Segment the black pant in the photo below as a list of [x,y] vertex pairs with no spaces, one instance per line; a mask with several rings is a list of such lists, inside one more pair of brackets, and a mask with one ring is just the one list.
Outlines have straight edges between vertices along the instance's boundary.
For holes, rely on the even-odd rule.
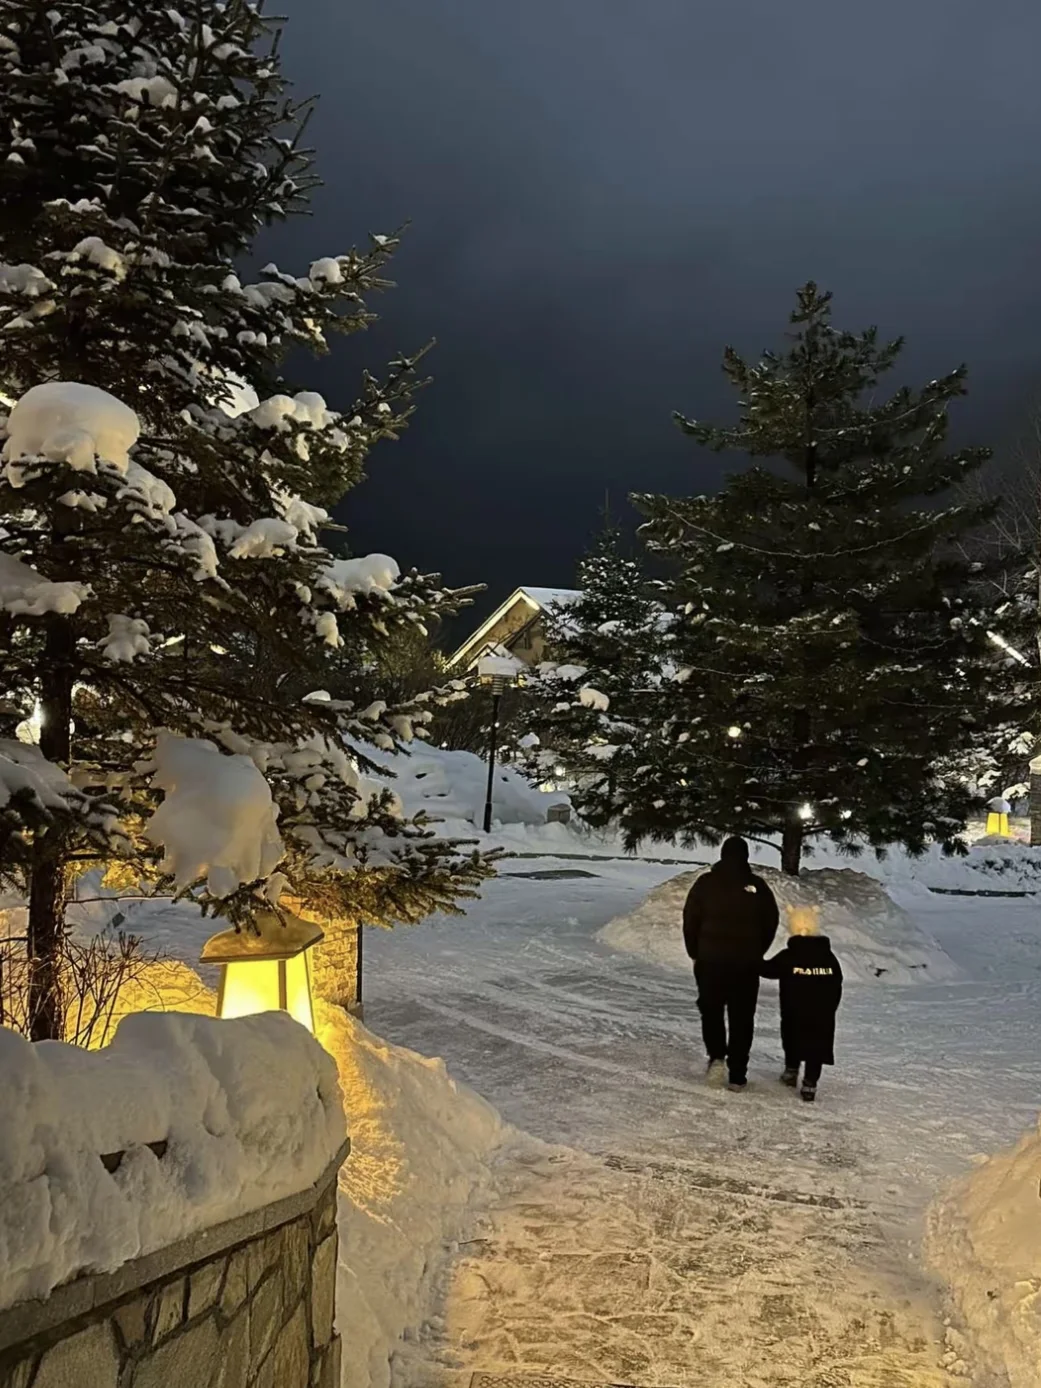
[[[823,1070],[823,1064],[818,1060],[807,1060],[804,1065],[803,1076],[803,1085],[815,1087],[819,1081]],[[786,1068],[793,1071],[798,1071],[801,1062],[797,1059],[792,1059],[786,1056],[785,1061]]]
[[759,988],[758,966],[735,965],[699,961],[695,967],[695,977],[698,988],[698,1005],[701,1015],[703,1039],[710,1060],[727,1060],[731,1082],[745,1082],[754,1032],[754,1024]]

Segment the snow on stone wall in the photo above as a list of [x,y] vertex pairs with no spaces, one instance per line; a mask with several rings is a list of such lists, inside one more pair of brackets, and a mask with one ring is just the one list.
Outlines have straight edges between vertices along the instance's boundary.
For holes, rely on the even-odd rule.
[[31,1043],[13,1032],[0,1029],[0,1309],[41,1296],[82,1273],[105,1273],[194,1233],[310,1188],[332,1161],[346,1138],[344,1113],[334,1061],[306,1031],[282,1013],[227,1021],[197,1016],[152,1013],[129,1016],[121,1023],[111,1045],[93,1053],[62,1043]]
[[339,1388],[342,1344],[334,1331],[337,1238],[336,1164],[334,1160],[315,1189],[189,1237],[160,1252],[135,1260],[114,1273],[80,1277],[43,1301],[24,1302],[0,1315],[0,1388],[140,1388]]
[[[940,982],[955,979],[959,974],[952,960],[887,893],[883,885],[864,874],[850,869],[826,868],[805,871],[797,878],[787,877],[775,869],[756,865],[754,870],[766,880],[778,899],[782,916],[776,944],[781,945],[786,937],[784,907],[818,907],[821,933],[829,935],[848,981],[883,983]],[[616,950],[639,955],[668,967],[691,969],[682,939],[682,914],[685,898],[698,873],[688,871],[655,888],[635,911],[611,921],[599,933],[599,940]]]

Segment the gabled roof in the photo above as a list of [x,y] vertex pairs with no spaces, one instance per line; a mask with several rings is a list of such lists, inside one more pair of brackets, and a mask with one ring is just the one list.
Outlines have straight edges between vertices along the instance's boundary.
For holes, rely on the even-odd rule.
[[520,604],[526,605],[532,619],[540,612],[553,605],[565,606],[576,601],[582,596],[578,590],[522,586],[514,591],[451,656],[448,661],[449,668],[466,663],[479,653],[482,645],[499,622]]

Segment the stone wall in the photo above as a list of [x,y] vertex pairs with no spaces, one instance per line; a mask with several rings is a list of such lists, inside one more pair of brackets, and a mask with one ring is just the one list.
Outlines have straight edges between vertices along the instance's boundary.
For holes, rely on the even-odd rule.
[[322,1000],[343,1008],[355,1015],[361,1016],[361,998],[359,994],[361,937],[358,921],[345,918],[332,918],[312,909],[302,899],[286,894],[281,899],[286,908],[323,931],[323,939],[311,952],[310,962],[314,991]]
[[315,993],[324,1000],[344,1008],[353,1013],[359,1012],[361,1000],[358,995],[358,973],[359,929],[355,923],[345,920],[323,920],[324,939],[312,951],[312,967]]
[[56,1290],[46,1301],[22,1303],[0,1314],[0,1388],[339,1388],[341,1343],[333,1328],[337,1257],[336,1207],[337,1175],[347,1147],[313,1189],[188,1239],[108,1274],[81,1278]]

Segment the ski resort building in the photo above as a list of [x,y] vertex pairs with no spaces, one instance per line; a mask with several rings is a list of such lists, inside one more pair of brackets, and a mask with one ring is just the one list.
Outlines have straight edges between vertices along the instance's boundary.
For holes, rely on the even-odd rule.
[[577,590],[522,586],[516,589],[449,658],[449,669],[458,674],[465,674],[475,669],[479,661],[486,655],[508,652],[526,665],[535,665],[546,657],[545,616],[550,607],[562,607],[574,602],[581,596]]

